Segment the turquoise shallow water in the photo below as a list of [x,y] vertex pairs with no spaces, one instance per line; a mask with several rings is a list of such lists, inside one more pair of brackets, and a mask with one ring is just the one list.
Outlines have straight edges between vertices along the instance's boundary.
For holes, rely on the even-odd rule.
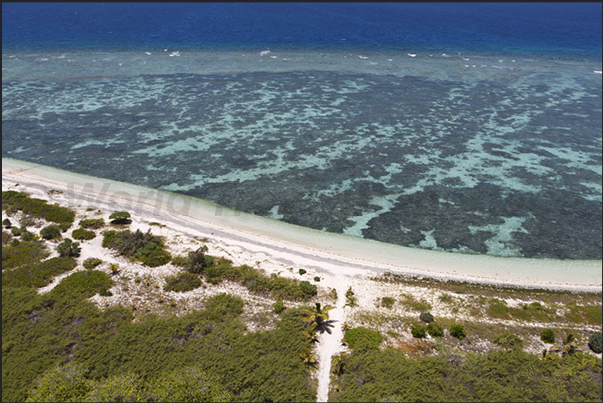
[[420,248],[500,256],[601,259],[601,62],[595,59],[572,60],[444,51],[357,50],[304,51],[273,48],[192,50],[150,47],[136,51],[16,51],[3,53],[3,155],[83,173],[191,195],[244,211],[316,229]]

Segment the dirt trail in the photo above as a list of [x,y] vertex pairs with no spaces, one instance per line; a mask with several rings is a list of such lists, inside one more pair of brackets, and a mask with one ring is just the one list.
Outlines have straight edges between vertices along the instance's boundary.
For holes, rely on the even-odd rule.
[[344,306],[345,304],[345,294],[351,282],[349,278],[344,276],[337,276],[334,282],[336,285],[337,294],[338,298],[334,308],[329,313],[329,320],[332,325],[330,328],[331,333],[325,332],[320,335],[317,349],[318,365],[318,375],[317,402],[326,402],[328,399],[328,395],[330,383],[331,362],[334,355],[345,349],[341,343],[343,336],[342,325],[345,321],[346,314]]

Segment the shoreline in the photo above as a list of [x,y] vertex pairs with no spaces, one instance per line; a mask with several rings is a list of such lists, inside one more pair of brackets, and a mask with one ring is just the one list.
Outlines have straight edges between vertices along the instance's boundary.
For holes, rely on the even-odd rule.
[[[115,181],[78,174],[29,162],[2,158],[3,190],[41,191],[50,202],[77,208],[89,207],[129,211],[135,219],[157,221],[220,243],[226,250],[235,247],[255,255],[262,254],[280,263],[329,273],[334,276],[365,276],[388,272],[404,275],[482,284],[544,289],[599,292],[602,288],[601,260],[564,260],[511,258],[443,252],[411,248],[365,239],[319,231],[237,211],[192,197]],[[55,189],[64,193],[50,196],[47,191]]]

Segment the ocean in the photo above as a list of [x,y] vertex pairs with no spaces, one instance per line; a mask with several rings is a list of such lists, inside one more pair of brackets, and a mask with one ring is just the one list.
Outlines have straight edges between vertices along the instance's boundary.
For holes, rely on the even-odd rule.
[[602,20],[600,3],[2,3],[2,156],[188,195],[234,209],[319,230],[416,248],[507,257],[570,259],[601,259],[602,102],[601,81]]

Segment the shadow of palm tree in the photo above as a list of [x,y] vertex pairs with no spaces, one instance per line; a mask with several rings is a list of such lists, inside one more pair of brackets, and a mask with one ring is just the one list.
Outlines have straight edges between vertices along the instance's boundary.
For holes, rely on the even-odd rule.
[[328,334],[332,334],[332,329],[337,321],[335,320],[326,320],[321,323],[321,324],[316,326],[316,330],[322,334],[322,333],[327,332]]

